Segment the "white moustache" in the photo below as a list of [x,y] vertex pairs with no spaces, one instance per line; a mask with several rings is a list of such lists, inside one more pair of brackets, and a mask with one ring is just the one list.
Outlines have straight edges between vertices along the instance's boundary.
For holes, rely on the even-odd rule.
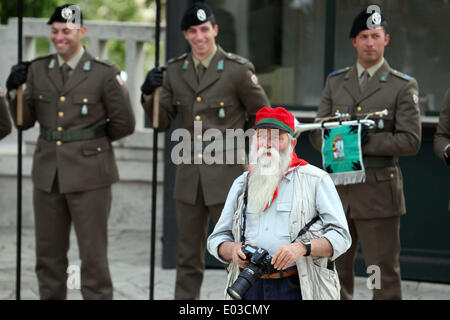
[[292,151],[292,147],[289,147],[285,152],[281,153],[276,149],[261,147],[257,151],[253,148],[253,156],[256,160],[249,180],[249,188],[248,201],[250,208],[256,212],[262,212],[267,204],[271,199],[278,184],[289,164]]

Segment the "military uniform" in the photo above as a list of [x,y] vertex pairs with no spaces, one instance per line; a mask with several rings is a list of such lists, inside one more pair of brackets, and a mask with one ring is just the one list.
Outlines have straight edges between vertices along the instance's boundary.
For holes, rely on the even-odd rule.
[[[79,246],[81,262],[81,291],[84,299],[111,299],[113,291],[107,258],[107,222],[111,200],[111,184],[117,181],[119,177],[111,142],[129,135],[134,131],[135,121],[127,90],[120,78],[119,69],[112,64],[92,57],[88,52],[84,52],[67,81],[63,83],[62,72],[56,55],[51,55],[34,60],[29,67],[24,95],[23,129],[32,128],[37,121],[40,126],[40,133],[33,158],[32,177],[34,188],[34,200],[37,256],[36,267],[41,299],[64,299],[66,295],[66,286],[70,227],[73,222]],[[16,120],[16,99],[9,92],[11,113]]]
[[4,93],[2,88],[0,88],[0,139],[2,139],[6,136],[11,132],[11,123],[9,115],[4,97]]
[[444,151],[450,144],[450,88],[445,94],[443,106],[441,110],[439,119],[439,123],[436,130],[434,141],[434,150],[436,154],[442,159],[448,163],[449,160],[444,158]]
[[[450,163],[450,159],[443,154],[450,148],[450,88],[445,94],[443,106],[440,113],[439,122],[436,131],[434,139],[434,150],[437,156],[438,156],[445,161],[448,166]],[[449,198],[449,204],[448,209],[450,212],[450,195]]]
[[[401,279],[398,260],[400,249],[399,228],[400,216],[406,212],[402,176],[398,161],[399,156],[415,155],[419,150],[421,143],[421,127],[418,103],[418,87],[416,79],[392,69],[386,60],[370,79],[361,94],[356,65],[332,72],[328,77],[317,114],[317,118],[330,116],[338,112],[357,116],[363,114],[388,109],[389,115],[375,119],[378,128],[368,130],[369,140],[363,147],[363,157],[366,170],[366,183],[341,186],[337,186],[347,217],[353,241],[352,247],[342,256],[336,260],[342,288],[341,298],[351,299],[353,292],[353,267],[358,241],[360,241],[367,266],[376,265],[381,268],[381,290],[374,290],[374,299],[401,299]],[[321,130],[310,133],[311,142],[316,149],[321,150]]]
[[[225,138],[225,129],[247,129],[254,123],[256,112],[262,107],[270,104],[262,88],[258,83],[252,63],[242,57],[226,52],[218,46],[217,50],[200,82],[198,82],[192,54],[185,54],[168,62],[160,97],[159,130],[163,131],[169,128],[173,119],[179,114],[182,127],[190,132],[192,139],[202,140],[201,136],[194,136],[194,121],[202,121],[202,133],[211,128],[219,129]],[[212,215],[214,221],[217,222],[228,192],[233,182],[243,171],[242,164],[216,164],[208,165],[204,164],[181,164],[177,166],[174,197],[177,201],[177,211],[179,234],[177,285],[175,297],[182,299],[194,299],[198,297],[204,268],[204,257],[208,217],[208,213]],[[153,116],[152,98],[143,103],[146,113],[151,120]],[[199,152],[192,157],[202,158],[202,154]]]

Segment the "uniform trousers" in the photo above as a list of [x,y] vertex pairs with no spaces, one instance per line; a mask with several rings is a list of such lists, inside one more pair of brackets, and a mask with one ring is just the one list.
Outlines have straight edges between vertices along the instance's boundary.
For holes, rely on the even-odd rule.
[[[380,281],[379,289],[373,287],[373,300],[397,300],[402,298],[401,289],[401,278],[399,261],[400,247],[400,216],[375,219],[353,219],[349,218],[349,210],[346,212],[348,225],[352,239],[352,244],[348,251],[347,251],[336,260],[336,265],[341,285],[341,300],[349,300],[353,298],[354,286],[354,266],[358,245],[360,242],[366,267],[373,266],[378,266],[380,271],[379,277]],[[370,271],[368,276],[373,276],[373,280],[372,286],[375,286],[376,277],[374,271]]]
[[213,220],[214,224],[219,220],[224,204],[220,204],[207,206],[204,203],[203,191],[199,179],[197,197],[195,204],[190,204],[180,201],[176,201],[176,210],[178,229],[178,256],[176,280],[175,291],[175,300],[192,300],[199,299],[200,295],[200,290],[203,278],[203,274],[205,269],[205,261],[206,243],[210,216]]
[[36,270],[39,286],[40,299],[66,299],[67,291],[67,278],[69,241],[72,222],[76,233],[81,263],[80,288],[83,299],[112,299],[113,293],[113,287],[108,265],[107,252],[107,223],[111,202],[111,186],[88,191],[62,194],[59,191],[58,179],[56,175],[51,192],[46,192],[35,188],[33,196],[34,200],[36,251]]

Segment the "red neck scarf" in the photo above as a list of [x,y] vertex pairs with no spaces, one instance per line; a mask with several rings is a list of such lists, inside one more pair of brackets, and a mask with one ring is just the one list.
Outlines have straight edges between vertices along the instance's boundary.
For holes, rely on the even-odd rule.
[[[298,158],[295,152],[292,152],[291,157],[290,163],[287,170],[286,171],[283,176],[287,175],[289,173],[294,170],[297,166],[301,166],[309,164],[308,163],[308,162],[300,158]],[[274,190],[274,194],[271,200],[269,201],[264,210],[265,211],[269,208],[272,202],[274,201],[278,194],[278,187]],[[248,170],[251,174],[252,172],[252,167],[250,166],[249,165]]]

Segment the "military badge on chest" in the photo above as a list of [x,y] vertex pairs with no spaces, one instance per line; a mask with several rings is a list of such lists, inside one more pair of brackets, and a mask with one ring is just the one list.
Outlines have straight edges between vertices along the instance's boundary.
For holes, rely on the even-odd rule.
[[219,104],[220,106],[220,107],[218,111],[218,118],[221,119],[225,119],[226,115],[226,109],[224,108],[225,104],[222,100]]
[[88,115],[89,109],[88,111],[88,107],[87,105],[83,105],[81,109],[81,112],[80,112],[82,116],[84,116]]
[[81,108],[80,113],[83,117],[84,116],[88,115],[89,111],[88,104],[87,106],[88,100],[87,98],[83,98],[83,104]]
[[224,108],[223,107],[219,109],[218,114],[218,118],[220,119],[224,119],[226,116],[226,112]]

